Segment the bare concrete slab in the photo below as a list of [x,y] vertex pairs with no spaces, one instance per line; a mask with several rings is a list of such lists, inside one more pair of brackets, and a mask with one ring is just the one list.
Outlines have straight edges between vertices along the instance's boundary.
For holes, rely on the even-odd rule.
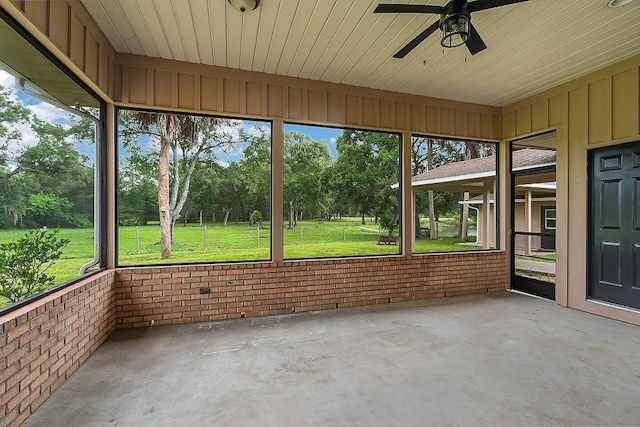
[[506,292],[497,294],[319,312],[275,317],[143,329],[117,332],[23,425],[30,426],[271,426],[300,425],[357,426],[434,425],[640,425],[640,327],[561,307],[544,300]]

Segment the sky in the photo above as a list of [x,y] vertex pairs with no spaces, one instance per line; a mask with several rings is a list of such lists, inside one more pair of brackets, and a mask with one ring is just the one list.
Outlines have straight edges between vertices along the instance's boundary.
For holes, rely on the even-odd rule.
[[[11,97],[14,100],[18,100],[35,115],[42,120],[50,122],[64,125],[69,123],[69,113],[63,110],[46,103],[42,102],[27,95],[18,90],[13,76],[0,68],[0,84],[3,88],[12,90]],[[22,132],[22,141],[19,143],[15,142],[11,142],[8,147],[9,153],[14,153],[31,146],[35,145],[38,141],[35,134],[28,124],[19,124],[14,127]]]

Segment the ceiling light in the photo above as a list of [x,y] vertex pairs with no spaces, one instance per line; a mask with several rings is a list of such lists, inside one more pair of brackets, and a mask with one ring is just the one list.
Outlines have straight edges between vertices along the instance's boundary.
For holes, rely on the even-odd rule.
[[242,13],[251,11],[257,8],[260,3],[260,0],[228,0],[231,6]]
[[441,44],[443,47],[450,48],[456,47],[466,43],[470,35],[470,23],[469,16],[464,13],[454,13],[445,15],[441,18],[440,28],[442,32]]
[[627,4],[631,3],[632,0],[610,0],[608,4],[609,7],[613,8],[623,6]]

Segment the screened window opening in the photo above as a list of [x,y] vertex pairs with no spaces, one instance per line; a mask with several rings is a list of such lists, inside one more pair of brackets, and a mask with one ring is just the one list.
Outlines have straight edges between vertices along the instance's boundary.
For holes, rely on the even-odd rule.
[[399,149],[400,139],[397,134],[359,130],[285,124],[284,167],[284,259],[394,254],[399,254],[400,209],[398,188],[392,185],[399,180]]
[[99,217],[100,192],[96,178],[100,171],[100,157],[101,103],[97,98],[46,57],[7,22],[0,19],[0,201],[0,272],[0,306],[9,310],[101,267]]
[[496,144],[490,143],[438,138],[423,136],[413,136],[412,141],[412,192],[415,207],[414,227],[415,253],[476,250],[495,248],[497,235],[496,202],[496,167],[497,163]]
[[118,112],[119,132],[118,253],[118,265],[139,265],[252,260],[269,260],[271,255],[271,128],[268,122],[237,120],[208,116],[167,113],[123,109]]

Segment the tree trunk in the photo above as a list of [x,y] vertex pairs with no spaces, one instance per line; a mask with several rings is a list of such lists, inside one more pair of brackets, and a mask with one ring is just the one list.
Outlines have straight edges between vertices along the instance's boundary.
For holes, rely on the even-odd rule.
[[288,229],[293,229],[294,227],[294,221],[295,221],[294,217],[295,215],[294,210],[293,201],[290,201],[289,204],[289,218]]
[[361,224],[364,225],[366,224],[365,219],[365,214],[366,213],[362,212],[362,217]]
[[167,259],[171,258],[171,241],[172,237],[171,232],[172,216],[170,210],[169,179],[169,156],[171,145],[169,140],[163,136],[160,142],[160,149],[158,169],[158,199],[161,239],[160,238],[161,252],[161,259]]
[[[434,194],[432,189],[428,191],[429,207],[429,221],[430,239],[435,240],[438,238],[437,233],[437,227],[435,219]],[[427,166],[428,170],[433,170],[433,140],[429,138],[428,143]]]
[[[462,206],[462,210],[461,233],[461,238],[463,242],[468,242],[468,228],[469,206],[465,202]],[[463,192],[463,200],[468,202],[469,198],[469,192]]]
[[230,209],[226,209],[225,212],[224,221],[224,225],[226,228],[228,220],[230,213]]
[[430,239],[435,240],[438,238],[437,233],[437,227],[435,218],[434,199],[434,195],[433,190],[428,190],[429,206],[429,221]]

